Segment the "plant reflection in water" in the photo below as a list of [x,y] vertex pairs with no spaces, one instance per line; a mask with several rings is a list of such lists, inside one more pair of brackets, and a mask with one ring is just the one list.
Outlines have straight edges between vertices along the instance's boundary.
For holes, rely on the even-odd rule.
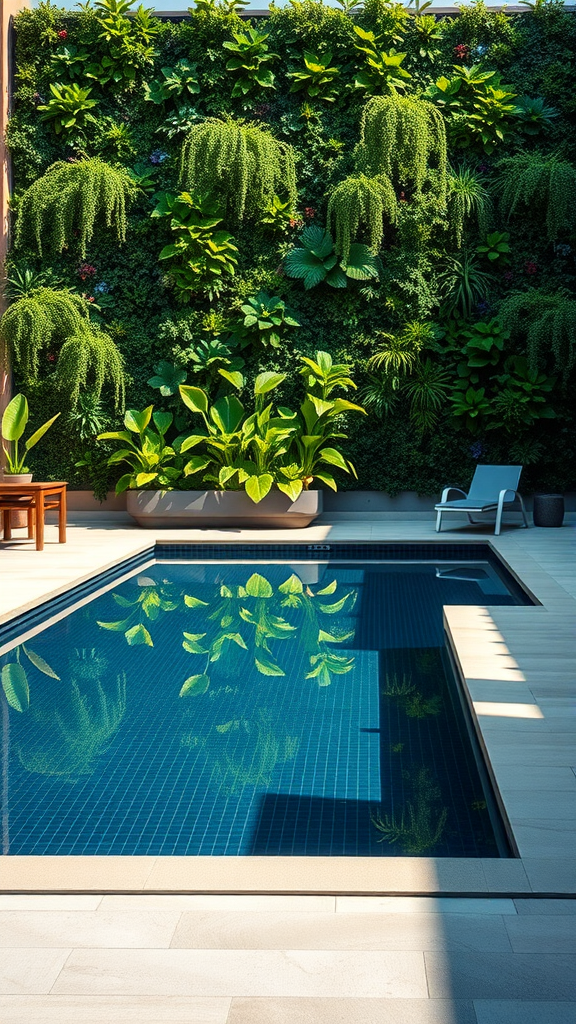
[[37,774],[66,777],[72,781],[78,777],[93,773],[97,761],[110,745],[123,719],[126,709],[126,675],[122,672],[116,676],[114,682],[103,682],[108,662],[94,650],[76,650],[70,661],[68,677],[48,689],[39,687],[35,692],[26,716],[26,730],[20,730],[15,739],[15,751],[24,768]]
[[410,799],[403,805],[399,814],[393,813],[382,816],[379,812],[371,816],[371,821],[381,835],[378,841],[399,845],[403,853],[410,855],[421,856],[433,850],[441,841],[444,835],[448,817],[448,809],[440,804],[442,791],[427,767],[417,767],[402,773],[410,793]]

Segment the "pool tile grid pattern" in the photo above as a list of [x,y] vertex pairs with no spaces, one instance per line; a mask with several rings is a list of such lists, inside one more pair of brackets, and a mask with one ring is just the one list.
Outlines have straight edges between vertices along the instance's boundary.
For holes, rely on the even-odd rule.
[[[496,780],[503,779],[503,803],[517,835],[522,859],[504,862],[491,859],[471,861],[446,860],[389,858],[377,876],[369,859],[352,866],[347,858],[314,858],[317,875],[311,880],[304,860],[280,872],[284,891],[395,892],[490,892],[562,894],[576,892],[576,862],[571,845],[574,833],[573,799],[576,791],[575,718],[566,711],[575,694],[576,634],[576,543],[572,525],[560,530],[507,530],[497,539],[487,531],[452,530],[441,536],[446,543],[488,541],[542,603],[537,607],[448,609],[450,630],[458,633],[456,645],[472,700],[476,702],[481,739],[497,767]],[[50,530],[45,551],[37,554],[25,541],[3,548],[0,571],[6,585],[0,589],[0,615],[6,620],[19,607],[28,607],[131,555],[147,551],[155,538],[119,519],[91,521],[81,515],[70,530],[70,542],[64,549],[50,542]],[[58,859],[42,858],[40,878],[33,858],[3,859],[3,886],[10,890],[43,888],[178,889],[212,888],[224,891],[254,888],[254,859],[238,858],[233,876],[203,858],[196,858],[193,878],[180,858],[133,858],[130,870],[122,858],[95,858],[88,869],[81,859],[67,858],[65,873],[59,872]],[[299,541],[309,544],[401,541],[407,544],[438,541],[430,521],[375,521],[322,523],[299,533]],[[262,543],[261,531],[197,531],[197,541],[218,544],[229,542]],[[280,880],[265,862],[257,874],[260,891],[279,891]],[[191,531],[166,531],[161,536],[162,543],[195,539]],[[294,542],[293,532],[268,531],[267,543]],[[546,798],[550,785],[556,789],[553,806]],[[559,770],[563,787],[555,788]],[[483,641],[493,640],[489,650]]]

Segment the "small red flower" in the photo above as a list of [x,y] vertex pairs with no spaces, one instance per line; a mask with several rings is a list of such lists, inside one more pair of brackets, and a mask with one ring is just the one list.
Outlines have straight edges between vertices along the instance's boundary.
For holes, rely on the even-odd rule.
[[48,362],[53,363],[56,361],[56,357],[54,353],[48,353],[46,358]]
[[311,207],[305,207],[304,212],[305,217],[308,219],[312,219],[315,217],[316,213],[316,209]]
[[459,60],[466,60],[470,55],[470,47],[466,44],[461,43],[456,45],[453,50],[455,57]]
[[96,268],[91,265],[87,263],[82,263],[78,269],[78,273],[80,277],[83,281],[90,277],[94,276],[96,273]]
[[93,296],[89,296],[88,295],[87,300],[89,303],[93,303],[95,302],[95,298]]
[[535,275],[538,271],[538,267],[537,263],[533,260],[527,260],[524,265],[526,273],[529,275]]
[[302,226],[304,222],[300,219],[294,218],[290,218],[289,221],[289,226],[292,228],[298,228]]
[[57,33],[59,39],[63,41],[67,39],[68,34],[66,30],[62,30]]

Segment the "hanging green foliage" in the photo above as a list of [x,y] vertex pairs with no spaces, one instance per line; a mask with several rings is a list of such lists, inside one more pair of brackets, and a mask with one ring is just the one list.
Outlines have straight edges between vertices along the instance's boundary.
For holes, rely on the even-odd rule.
[[127,171],[121,167],[115,167],[95,157],[77,162],[57,161],[27,189],[20,201],[15,240],[17,246],[30,245],[42,256],[44,247],[59,252],[68,247],[77,246],[81,256],[85,256],[87,245],[92,237],[96,222],[115,229],[119,241],[125,241],[127,223],[126,204],[137,194],[137,187]]
[[361,225],[365,228],[371,250],[376,255],[382,241],[385,220],[390,224],[396,224],[398,213],[395,192],[388,178],[384,175],[370,178],[363,174],[356,174],[345,179],[339,183],[330,197],[328,205],[328,228],[335,232],[335,248],[345,263],[348,259],[351,245]]
[[124,403],[125,377],[122,358],[112,339],[90,322],[88,306],[84,299],[67,291],[58,291],[48,288],[40,288],[11,305],[0,321],[0,337],[8,346],[11,361],[27,384],[38,379],[40,351],[47,350],[47,364],[53,364],[55,384],[71,409],[76,406],[81,389],[88,387],[95,398],[99,398],[105,384],[110,383],[113,389],[116,407],[122,407]]
[[57,384],[72,408],[76,407],[81,391],[87,389],[95,400],[99,399],[106,383],[113,389],[115,408],[122,409],[125,403],[125,379],[123,359],[111,336],[87,323],[83,332],[72,336],[65,341],[61,349],[56,368]]
[[39,369],[39,352],[46,347],[50,351],[59,346],[69,337],[83,332],[88,322],[88,308],[86,302],[79,296],[66,291],[39,287],[35,292],[28,294],[12,304],[0,320],[0,336],[8,345],[12,364],[16,366],[26,382],[36,377]]
[[569,292],[562,290],[551,294],[539,289],[530,289],[529,291],[512,294],[501,304],[499,318],[505,328],[510,331],[512,341],[516,341],[525,346],[530,368],[534,371],[551,351],[555,360],[554,369],[562,373],[565,384],[571,371],[576,364],[576,300]]
[[499,161],[498,168],[501,173],[501,206],[509,220],[515,213],[524,217],[531,212],[540,221],[544,220],[549,240],[554,241],[561,231],[573,229],[576,224],[576,167],[556,153],[545,155],[539,152],[522,152]]
[[226,217],[238,221],[248,218],[257,220],[267,211],[276,194],[284,194],[293,206],[296,201],[296,182],[293,149],[288,144],[277,141],[270,132],[253,124],[244,125],[230,119],[225,121],[209,117],[203,123],[193,127],[186,138],[182,149],[180,177],[181,188],[206,194],[215,189],[226,210]]
[[438,205],[445,206],[447,187],[447,160],[446,131],[442,117],[433,105],[424,100],[393,94],[370,98],[364,109],[361,124],[361,141],[356,153],[360,169],[371,175],[386,175],[394,184],[412,184],[418,193],[423,187],[430,167],[436,168],[438,173],[435,179]]

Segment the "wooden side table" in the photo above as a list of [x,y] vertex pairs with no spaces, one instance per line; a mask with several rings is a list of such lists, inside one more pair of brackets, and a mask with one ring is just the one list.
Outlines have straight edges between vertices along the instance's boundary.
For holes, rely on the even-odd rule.
[[66,543],[66,494],[67,482],[48,482],[10,483],[5,476],[0,482],[0,508],[3,518],[4,539],[9,541],[12,537],[10,514],[12,510],[26,510],[28,514],[28,537],[36,537],[36,550],[44,550],[44,522],[45,512],[50,509],[58,508],[59,543]]

